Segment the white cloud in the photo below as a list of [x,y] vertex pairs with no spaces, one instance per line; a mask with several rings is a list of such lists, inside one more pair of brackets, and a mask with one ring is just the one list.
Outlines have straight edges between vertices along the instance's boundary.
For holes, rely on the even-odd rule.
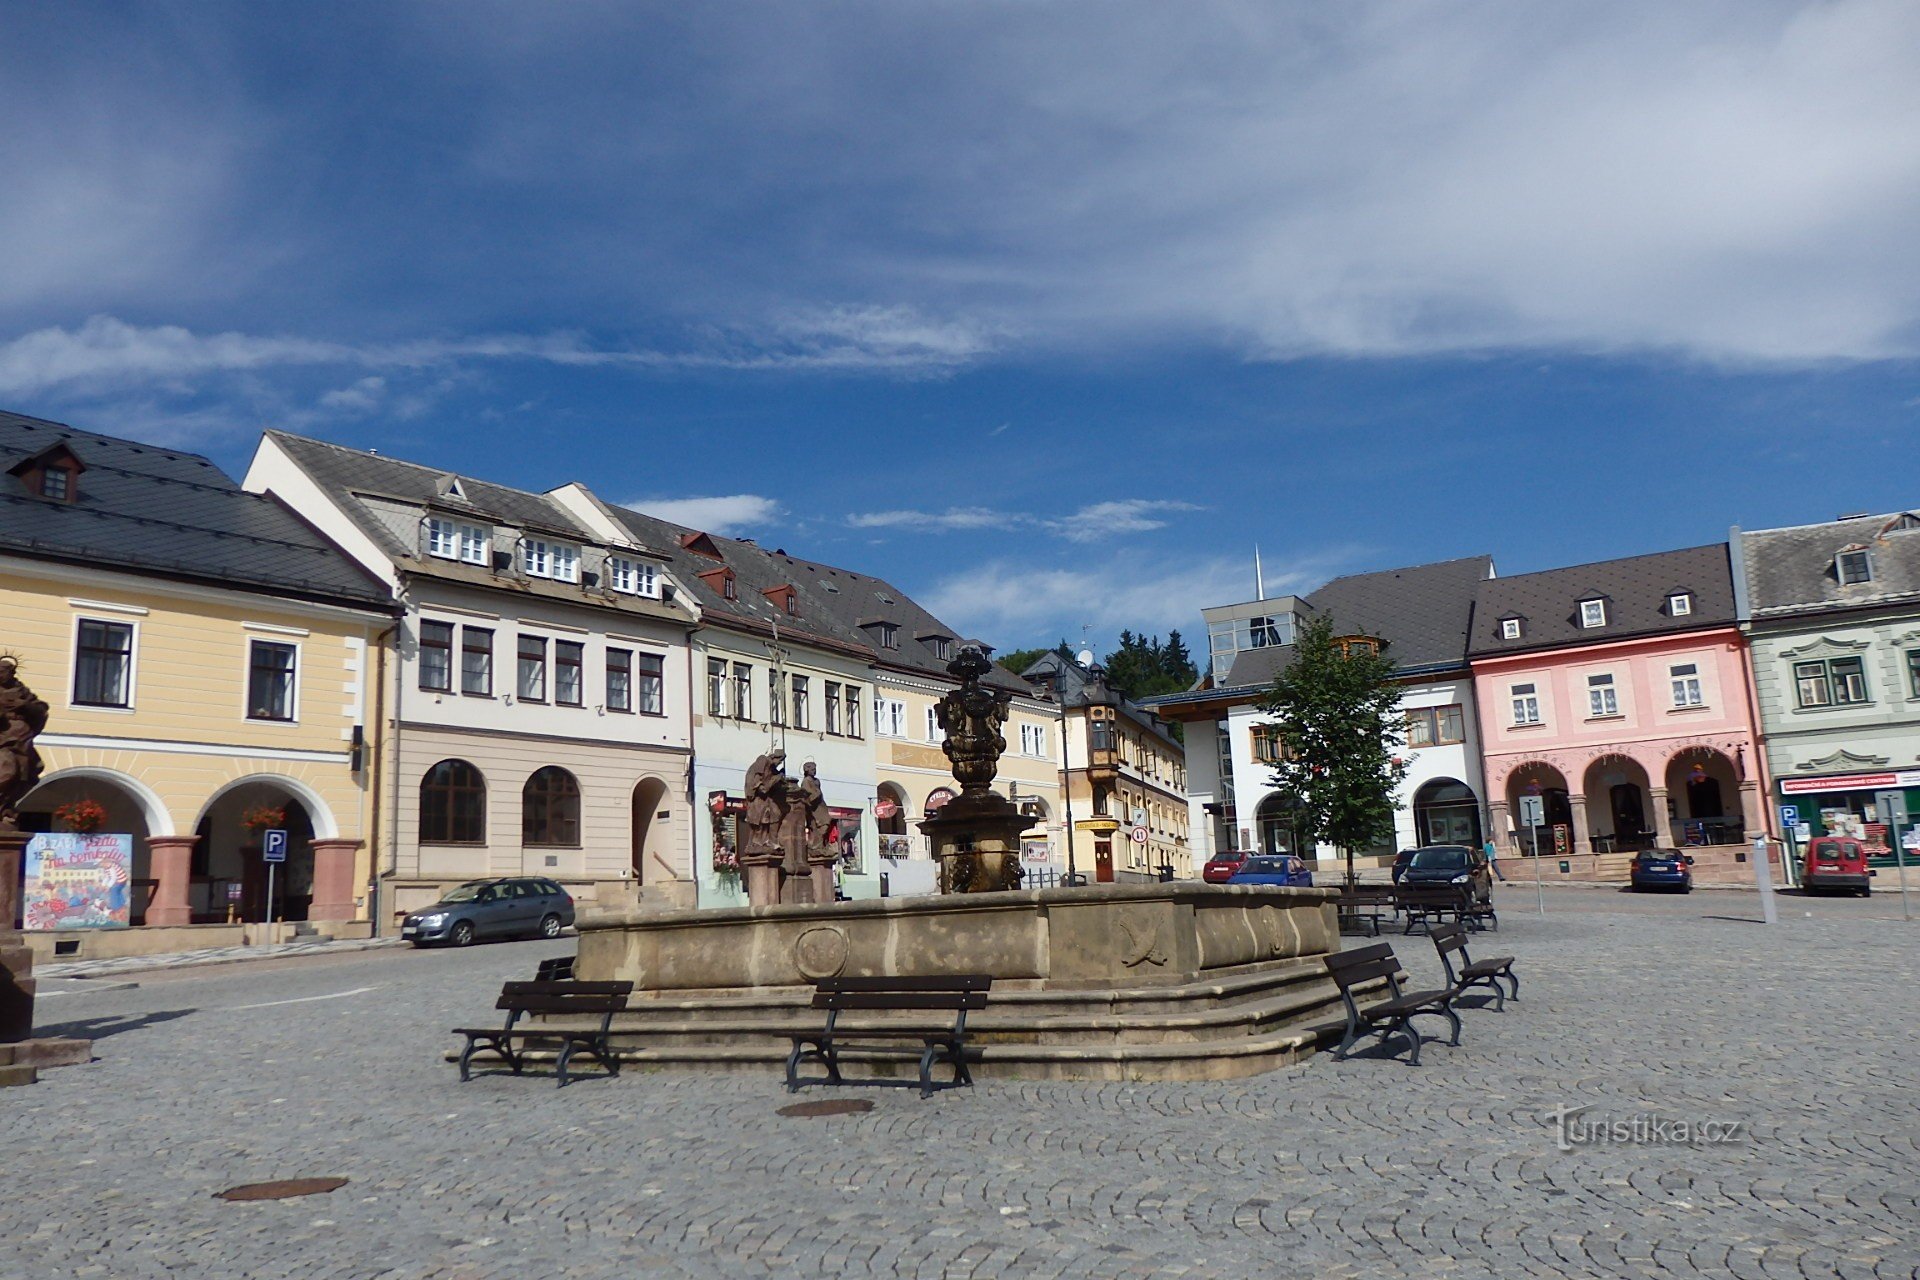
[[775,499],[753,494],[737,494],[724,496],[648,499],[635,500],[622,504],[647,515],[701,531],[726,536],[738,531],[770,524],[780,516],[782,509]]
[[1170,500],[1127,499],[1096,503],[1083,507],[1067,516],[1043,522],[1046,528],[1073,542],[1092,542],[1122,534],[1148,531],[1164,527],[1169,521],[1157,517],[1163,514],[1201,510],[1195,504]]
[[[1216,557],[1194,560],[1171,556],[1129,556],[1091,567],[1037,568],[1027,562],[993,561],[941,580],[920,597],[929,610],[971,636],[984,637],[1005,648],[1047,643],[1063,637],[1078,645],[1083,624],[1091,624],[1096,647],[1110,647],[1121,628],[1157,634],[1175,628],[1204,650],[1203,608],[1250,599],[1255,595],[1251,552],[1244,560]],[[1265,565],[1265,585],[1268,596],[1308,590],[1329,578],[1354,553],[1343,550]]]
[[323,408],[354,413],[367,413],[379,406],[385,395],[387,383],[386,378],[377,375],[361,378],[350,386],[327,392],[320,397],[319,403]]
[[1027,517],[1020,514],[975,507],[950,508],[942,512],[932,512],[904,509],[865,513],[849,517],[847,523],[853,528],[893,528],[916,532],[943,532],[989,528],[1010,528],[1027,522]]
[[[900,309],[837,310],[787,318],[775,327],[724,334],[705,347],[676,351],[595,346],[578,334],[493,335],[380,344],[356,344],[294,336],[229,332],[201,334],[176,325],[136,326],[109,316],[95,316],[73,329],[57,326],[32,331],[0,344],[0,393],[33,393],[53,389],[86,391],[187,380],[266,369],[321,366],[414,369],[488,361],[534,361],[574,367],[619,366],[638,368],[939,373],[986,352],[986,341],[974,327],[916,320]],[[370,400],[371,377],[340,393],[330,407],[350,409]]]

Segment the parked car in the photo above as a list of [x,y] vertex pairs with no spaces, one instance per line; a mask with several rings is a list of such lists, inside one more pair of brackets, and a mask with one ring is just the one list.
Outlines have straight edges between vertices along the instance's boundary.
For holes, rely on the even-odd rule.
[[1302,859],[1289,855],[1254,855],[1243,860],[1228,882],[1237,885],[1274,885],[1288,887],[1312,887],[1314,877]]
[[1392,883],[1399,884],[1416,850],[1412,849],[1401,849],[1395,855],[1390,871]]
[[1476,901],[1486,902],[1491,900],[1492,878],[1486,858],[1481,850],[1462,845],[1432,845],[1413,850],[1396,883],[1406,887],[1430,887],[1448,885],[1471,885]]
[[401,936],[419,946],[442,943],[466,947],[479,938],[528,937],[556,937],[576,920],[573,898],[557,883],[547,878],[514,877],[471,881],[457,887],[433,905],[407,915],[402,922]]
[[1822,836],[1809,841],[1802,872],[1802,887],[1810,894],[1830,891],[1870,896],[1872,871],[1868,868],[1866,847],[1858,840],[1850,837]]
[[1240,865],[1252,855],[1249,851],[1235,850],[1218,853],[1203,865],[1203,881],[1216,884],[1229,882]]
[[1693,886],[1691,868],[1694,862],[1692,857],[1671,849],[1653,849],[1635,853],[1630,864],[1630,888],[1635,891],[1656,888],[1690,892]]

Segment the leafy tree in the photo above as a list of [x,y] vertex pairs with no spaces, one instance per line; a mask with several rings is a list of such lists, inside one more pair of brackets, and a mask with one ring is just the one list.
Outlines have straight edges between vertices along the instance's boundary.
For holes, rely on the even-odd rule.
[[1109,687],[1134,701],[1161,694],[1184,691],[1197,680],[1197,672],[1178,632],[1172,632],[1164,645],[1157,636],[1149,637],[1122,630],[1118,648],[1107,656],[1104,663]]
[[1348,883],[1354,882],[1354,850],[1390,840],[1394,827],[1393,791],[1409,767],[1392,754],[1405,740],[1400,689],[1394,682],[1395,664],[1374,645],[1348,645],[1337,637],[1330,614],[1305,621],[1297,633],[1292,661],[1280,672],[1258,706],[1276,729],[1283,758],[1272,766],[1272,783],[1295,808],[1296,828],[1302,839],[1333,844],[1346,854]]

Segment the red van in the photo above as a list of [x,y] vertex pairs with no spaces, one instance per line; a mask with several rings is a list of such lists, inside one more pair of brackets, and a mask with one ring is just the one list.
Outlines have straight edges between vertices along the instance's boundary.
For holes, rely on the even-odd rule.
[[1867,851],[1861,841],[1849,837],[1823,836],[1811,839],[1806,854],[1802,879],[1803,888],[1809,893],[1831,891],[1856,893],[1861,896],[1871,896],[1870,878],[1872,874],[1867,863]]

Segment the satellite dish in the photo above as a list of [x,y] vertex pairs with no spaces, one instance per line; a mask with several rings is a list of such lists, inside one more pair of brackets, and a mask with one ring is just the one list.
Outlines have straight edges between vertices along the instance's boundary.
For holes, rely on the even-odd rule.
[[1087,649],[1083,648],[1078,654],[1076,659],[1079,664],[1083,666],[1091,666],[1094,662],[1094,655],[1091,649]]

